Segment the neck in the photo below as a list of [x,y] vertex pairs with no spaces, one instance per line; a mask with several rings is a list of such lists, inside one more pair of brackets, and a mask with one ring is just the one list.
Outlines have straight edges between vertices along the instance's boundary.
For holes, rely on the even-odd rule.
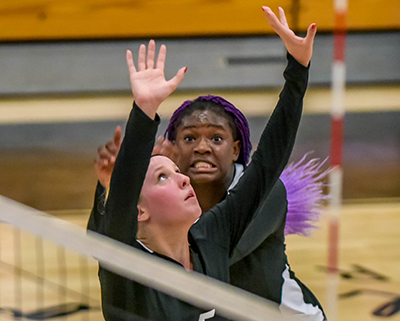
[[178,262],[184,266],[188,271],[193,269],[191,261],[188,239],[188,230],[184,234],[177,229],[165,231],[165,228],[160,229],[156,227],[143,226],[139,226],[137,237],[144,245],[153,251],[166,256]]
[[205,212],[209,210],[221,201],[224,197],[227,191],[228,186],[225,184],[221,184],[217,185],[214,181],[209,183],[196,184],[194,182],[192,185],[196,193],[197,198],[200,206],[203,212]]

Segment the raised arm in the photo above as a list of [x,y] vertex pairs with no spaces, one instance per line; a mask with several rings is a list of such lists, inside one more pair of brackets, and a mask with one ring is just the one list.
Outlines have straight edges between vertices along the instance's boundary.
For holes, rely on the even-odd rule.
[[[252,249],[247,245],[255,242],[243,242],[246,246],[242,248],[237,243],[243,232],[243,226],[249,223],[258,208],[266,199],[268,195],[288,161],[292,151],[302,111],[303,98],[307,87],[309,63],[312,53],[312,46],[316,30],[315,24],[310,25],[306,38],[297,37],[288,27],[283,10],[280,8],[280,21],[269,8],[265,7],[263,9],[273,29],[280,35],[288,50],[288,64],[284,72],[285,84],[280,95],[280,99],[261,137],[257,150],[252,157],[252,161],[236,188],[232,192],[230,211],[238,214],[233,216],[234,232],[231,241],[233,246],[238,245],[240,253],[235,253],[236,259]],[[255,241],[254,237],[262,240],[266,237],[265,233],[253,233],[254,229],[249,235],[251,240]],[[264,229],[270,233],[274,232],[275,222],[270,222],[271,229]],[[263,224],[263,217],[257,216],[255,220]],[[277,216],[277,220],[283,219]],[[248,214],[247,218],[243,213]]]
[[133,62],[132,53],[127,50],[127,62],[129,70],[132,89],[135,101],[126,126],[125,135],[119,151],[111,179],[109,195],[106,205],[105,214],[105,234],[127,244],[133,244],[135,240],[137,227],[137,205],[141,189],[150,159],[159,122],[159,118],[156,113],[159,106],[176,88],[179,83],[183,80],[185,68],[181,68],[172,80],[166,81],[164,74],[164,67],[166,52],[166,47],[162,44],[156,64],[154,60],[155,56],[155,43],[151,39],[146,55],[146,46],[141,45],[139,52],[138,64],[137,69]]

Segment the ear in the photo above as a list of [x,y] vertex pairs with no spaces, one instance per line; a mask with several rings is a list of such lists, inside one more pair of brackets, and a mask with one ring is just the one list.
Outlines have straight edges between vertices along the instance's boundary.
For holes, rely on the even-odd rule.
[[138,211],[138,219],[137,217],[138,222],[140,222],[147,221],[149,219],[149,215],[148,211],[141,205],[139,204],[137,205]]
[[241,146],[241,142],[240,140],[236,140],[235,142],[234,140],[233,147],[233,162],[236,162],[240,154]]

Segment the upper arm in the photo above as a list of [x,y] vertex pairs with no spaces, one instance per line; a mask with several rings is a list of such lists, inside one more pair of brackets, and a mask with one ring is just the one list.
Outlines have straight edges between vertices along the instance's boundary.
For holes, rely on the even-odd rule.
[[110,188],[105,210],[105,227],[106,235],[124,243],[131,244],[135,243],[137,228],[137,205],[142,185],[146,174],[154,143],[159,121],[159,117],[155,121],[151,119],[140,110],[135,104],[127,123],[124,139],[117,157],[110,184]]

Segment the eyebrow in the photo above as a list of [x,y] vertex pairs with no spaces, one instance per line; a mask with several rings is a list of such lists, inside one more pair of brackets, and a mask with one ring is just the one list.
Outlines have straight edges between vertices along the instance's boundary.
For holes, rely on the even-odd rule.
[[[225,129],[225,126],[220,125],[216,124],[207,124],[206,127],[213,127],[219,129]],[[183,130],[189,129],[196,128],[198,127],[195,125],[183,125],[182,127],[182,131]]]
[[163,165],[162,165],[158,167],[153,171],[156,172],[162,170],[163,168],[167,168]]
[[[155,173],[164,169],[165,169],[169,170],[168,169],[166,166],[162,165],[158,167],[154,170],[154,174]],[[180,170],[179,168],[176,164],[174,167],[176,167],[173,169],[177,170],[181,171]]]

